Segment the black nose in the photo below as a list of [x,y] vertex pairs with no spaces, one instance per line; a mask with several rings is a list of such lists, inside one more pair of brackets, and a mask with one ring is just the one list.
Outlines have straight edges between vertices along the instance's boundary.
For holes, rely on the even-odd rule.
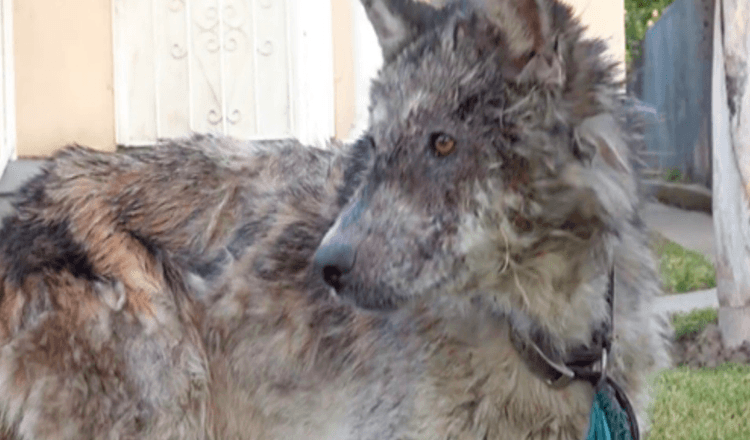
[[314,264],[316,272],[322,275],[326,283],[338,290],[343,286],[343,276],[350,272],[354,265],[356,254],[355,249],[350,245],[342,243],[331,243],[322,246],[317,250],[314,256]]

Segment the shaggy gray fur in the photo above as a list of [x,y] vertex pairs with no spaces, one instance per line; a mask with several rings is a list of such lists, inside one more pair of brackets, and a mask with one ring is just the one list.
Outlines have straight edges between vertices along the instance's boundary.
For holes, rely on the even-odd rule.
[[[633,115],[614,78],[614,67],[603,58],[604,43],[586,40],[568,8],[554,0],[470,0],[449,2],[441,9],[411,0],[363,0],[387,59],[373,84],[370,128],[356,144],[315,150],[292,141],[246,142],[203,135],[170,142],[147,151],[108,155],[79,147],[65,149],[22,191],[16,215],[5,220],[0,236],[0,440],[41,439],[581,439],[586,431],[594,389],[584,381],[553,389],[532,373],[509,339],[510,332],[541,335],[560,354],[590,343],[598,328],[614,324],[614,344],[608,371],[632,398],[644,428],[649,376],[668,364],[664,323],[651,311],[659,286],[642,222],[633,167]],[[610,322],[606,299],[608,272],[615,266],[614,323]]]

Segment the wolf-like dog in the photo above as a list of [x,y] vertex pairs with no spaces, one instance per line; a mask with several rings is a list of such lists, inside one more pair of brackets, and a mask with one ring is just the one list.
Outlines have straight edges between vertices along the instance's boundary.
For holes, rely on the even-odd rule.
[[[244,142],[211,135],[166,142],[152,149],[111,155],[76,146],[63,150],[21,191],[15,215],[5,219],[0,235],[0,439],[42,439],[581,439],[586,436],[593,401],[605,375],[631,402],[643,431],[649,399],[648,376],[668,364],[666,326],[651,309],[660,288],[641,219],[634,167],[635,110],[621,94],[614,64],[605,59],[603,42],[585,39],[570,9],[555,0],[451,0],[441,8],[408,0],[362,0],[382,46],[385,63],[372,85],[370,125],[360,140],[349,146],[305,147],[294,141]],[[583,371],[599,380],[573,374],[570,359],[582,349],[596,353]]]

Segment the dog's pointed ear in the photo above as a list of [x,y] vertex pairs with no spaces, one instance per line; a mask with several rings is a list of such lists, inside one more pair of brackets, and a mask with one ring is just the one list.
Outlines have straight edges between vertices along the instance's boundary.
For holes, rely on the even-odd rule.
[[533,83],[550,86],[561,86],[565,80],[565,73],[562,42],[559,33],[560,21],[569,21],[572,13],[568,6],[546,0],[471,0],[486,17],[491,22],[502,32],[506,48],[513,67],[515,79],[521,83]]
[[374,28],[386,62],[392,60],[400,50],[421,33],[429,24],[434,22],[439,17],[439,10],[428,4],[412,0],[361,0],[370,21]]

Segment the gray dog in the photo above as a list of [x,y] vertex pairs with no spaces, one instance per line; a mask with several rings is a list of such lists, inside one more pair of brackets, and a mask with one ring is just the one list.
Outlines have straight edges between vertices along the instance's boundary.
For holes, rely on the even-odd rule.
[[585,439],[595,399],[609,412],[610,429],[618,415],[633,439],[646,427],[647,377],[668,364],[664,324],[650,311],[659,286],[640,217],[632,160],[632,114],[614,78],[615,67],[603,59],[604,43],[585,40],[569,9],[555,0],[463,0],[439,8],[409,0],[362,0],[382,45],[385,63],[372,87],[371,120],[366,135],[352,146],[316,150],[291,141],[244,143],[225,138],[198,136],[127,154],[103,154],[79,147],[65,149],[22,191],[16,215],[5,220],[0,241],[0,439]]

